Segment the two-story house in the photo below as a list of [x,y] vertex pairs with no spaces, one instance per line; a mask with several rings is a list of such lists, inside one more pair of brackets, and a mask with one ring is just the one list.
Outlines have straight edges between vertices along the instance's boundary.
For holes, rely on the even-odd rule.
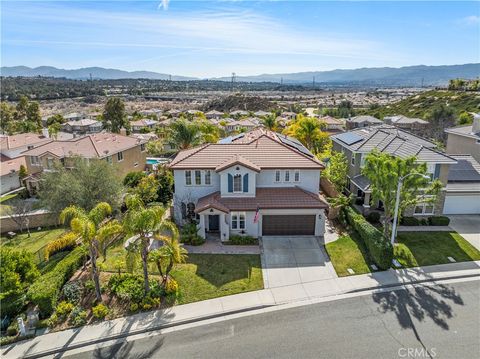
[[104,160],[117,168],[119,176],[125,176],[128,172],[144,170],[146,165],[146,140],[112,133],[102,132],[95,134],[90,134],[83,137],[66,140],[55,140],[23,152],[29,176],[26,181],[27,188],[33,193],[38,186],[38,174],[44,171],[50,171],[55,169],[55,164],[60,163],[67,167],[72,166],[72,157],[81,157],[90,160]]
[[76,121],[69,121],[62,125],[65,132],[77,134],[82,134],[97,133],[103,130],[103,126],[102,122],[92,119],[87,118]]
[[393,116],[388,116],[384,117],[384,122],[387,124],[392,125],[398,128],[421,135],[426,133],[429,126],[429,122],[419,118],[411,118],[406,116],[400,115],[395,115]]
[[319,196],[320,171],[325,167],[296,139],[262,129],[257,129],[253,131],[224,139],[215,144],[208,144],[180,152],[170,164],[175,179],[174,210],[175,221],[180,224],[192,219],[198,221],[199,233],[204,239],[209,233],[219,234],[222,241],[228,240],[231,234],[242,234],[258,237],[270,235],[309,235],[322,236],[324,232],[325,210],[328,206]]
[[455,154],[469,154],[473,156],[476,161],[480,162],[480,114],[474,114],[473,124],[469,125],[460,126],[446,129],[447,139],[446,149],[448,153]]
[[361,116],[357,116],[346,119],[346,129],[348,130],[376,125],[382,124],[384,123],[380,120],[372,116],[366,115],[359,115]]
[[426,163],[428,172],[433,179],[439,179],[444,187],[438,196],[434,204],[430,202],[420,203],[417,207],[405,210],[405,215],[442,215],[443,211],[449,172],[449,167],[458,162],[453,158],[434,149],[437,145],[427,140],[389,125],[381,125],[355,129],[347,132],[331,136],[334,151],[343,152],[347,159],[349,166],[346,190],[357,197],[363,199],[363,206],[367,211],[370,207],[379,208],[383,207],[381,203],[372,203],[371,197],[370,180],[360,172],[364,165],[366,156],[374,149],[384,153],[403,158],[415,156],[418,162]]

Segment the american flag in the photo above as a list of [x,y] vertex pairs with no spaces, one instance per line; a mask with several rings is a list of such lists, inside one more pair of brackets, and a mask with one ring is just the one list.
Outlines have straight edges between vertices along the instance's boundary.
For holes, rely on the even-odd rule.
[[257,206],[256,212],[254,218],[254,223],[257,223],[259,218],[259,207]]

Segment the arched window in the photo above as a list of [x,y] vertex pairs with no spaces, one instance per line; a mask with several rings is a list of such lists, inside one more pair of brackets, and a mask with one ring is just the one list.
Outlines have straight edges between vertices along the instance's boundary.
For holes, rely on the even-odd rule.
[[195,209],[195,204],[191,202],[189,203],[188,203],[186,207],[187,207],[187,218],[191,221],[192,221],[196,218]]

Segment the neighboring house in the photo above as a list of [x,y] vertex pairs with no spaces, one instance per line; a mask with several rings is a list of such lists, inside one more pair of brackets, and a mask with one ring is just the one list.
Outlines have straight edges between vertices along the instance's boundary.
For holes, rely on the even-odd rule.
[[74,112],[75,113],[71,113],[64,115],[63,114],[63,118],[68,122],[69,121],[78,121],[87,118],[87,116],[86,115],[82,113],[78,113]]
[[236,110],[232,112],[230,112],[230,116],[237,117],[248,116],[249,114],[249,112],[248,111],[240,110]]
[[29,133],[22,133],[9,136],[7,135],[0,135],[0,153],[4,156],[10,158],[14,158],[19,156],[24,151],[28,149],[32,149],[41,145],[52,141],[52,139],[47,136],[43,134]]
[[380,120],[372,116],[364,115],[360,115],[362,116],[357,116],[346,119],[346,126],[347,130],[358,128],[371,126],[374,125],[383,124],[383,121]]
[[319,120],[323,122],[326,126],[325,130],[331,132],[339,132],[344,130],[345,124],[345,120],[343,119],[339,119],[329,116],[323,116],[325,117],[320,117]]
[[443,214],[480,214],[480,164],[472,156],[468,155],[449,155],[457,160],[457,164],[451,165],[448,176],[448,181],[446,189],[446,194]]
[[176,109],[172,109],[168,111],[167,110],[166,114],[171,116],[172,117],[176,117],[183,113],[182,111]]
[[63,129],[65,132],[79,134],[83,134],[96,133],[100,132],[103,128],[102,122],[91,119],[83,119],[76,121],[70,121],[63,124]]
[[244,130],[249,131],[253,129],[258,126],[259,122],[254,119],[250,119],[248,118],[242,120],[234,121],[226,123],[225,128],[226,132],[239,131]]
[[427,164],[427,171],[433,179],[438,179],[443,183],[443,188],[435,203],[431,204],[427,202],[419,204],[416,208],[407,209],[404,215],[439,215],[443,213],[444,202],[450,166],[457,163],[456,159],[437,151],[434,143],[390,125],[381,125],[356,129],[351,131],[331,136],[334,151],[343,152],[347,159],[349,165],[346,191],[353,193],[358,198],[362,198],[363,206],[367,210],[371,207],[378,209],[382,208],[382,203],[372,203],[371,196],[370,181],[361,173],[366,157],[372,150],[376,149],[381,152],[390,154],[397,157],[403,158],[415,156],[418,162],[423,162]]
[[20,166],[26,166],[25,159],[24,155],[13,159],[9,159],[2,157],[2,160],[0,164],[0,181],[1,189],[0,194],[3,194],[19,188],[22,186],[20,182],[19,175]]
[[140,114],[144,116],[154,116],[158,118],[158,117],[162,115],[162,110],[158,109],[151,109],[149,110],[145,110],[139,111]]
[[[145,140],[111,133],[102,132],[100,133],[87,135],[84,137],[61,141],[52,141],[23,153],[26,162],[28,174],[33,176],[35,183],[38,176],[35,176],[45,170],[54,170],[55,163],[59,162],[63,165],[67,167],[72,165],[72,157],[78,156],[89,160],[100,159],[114,165],[118,168],[118,175],[123,176],[132,171],[140,171],[144,170],[146,162]],[[29,186],[29,179],[27,179],[27,188],[31,189]],[[36,186],[32,182],[31,185]]]
[[446,149],[447,153],[456,154],[471,154],[476,160],[480,162],[480,114],[475,114],[472,125],[462,126],[446,129],[447,136],[447,147]]
[[393,125],[401,129],[419,134],[423,134],[427,130],[429,126],[429,122],[418,118],[411,118],[401,115],[396,115],[394,116],[388,116],[384,117],[384,121],[386,124]]
[[146,118],[130,122],[131,128],[132,128],[132,132],[138,133],[146,130],[149,131],[154,129],[155,127],[159,122],[159,121],[154,120],[147,118]]
[[207,144],[191,149],[179,152],[170,165],[174,173],[175,184],[174,203],[174,214],[178,223],[182,224],[189,220],[198,220],[200,236],[219,235],[222,241],[227,241],[232,234],[249,235],[255,237],[271,235],[311,235],[322,236],[324,232],[326,203],[319,198],[320,170],[325,168],[308,150],[295,139],[263,129],[256,130],[224,139],[215,144]]
[[282,112],[280,116],[281,117],[288,120],[294,120],[296,118],[297,114],[295,112],[291,112],[285,111],[287,112]]
[[224,113],[219,111],[213,110],[206,112],[205,115],[207,119],[221,119],[224,114]]
[[255,112],[254,115],[257,117],[264,117],[268,116],[272,114],[271,112],[268,112],[260,110],[260,111]]

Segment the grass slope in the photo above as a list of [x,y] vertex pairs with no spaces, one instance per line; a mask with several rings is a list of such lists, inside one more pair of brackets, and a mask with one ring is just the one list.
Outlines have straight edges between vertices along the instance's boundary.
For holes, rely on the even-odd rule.
[[428,114],[433,108],[442,104],[447,105],[452,108],[457,116],[463,112],[476,112],[480,111],[480,92],[468,92],[431,90],[420,94],[409,97],[393,104],[383,106],[373,109],[369,109],[361,112],[383,119],[387,115],[404,115],[406,116],[427,119]]

